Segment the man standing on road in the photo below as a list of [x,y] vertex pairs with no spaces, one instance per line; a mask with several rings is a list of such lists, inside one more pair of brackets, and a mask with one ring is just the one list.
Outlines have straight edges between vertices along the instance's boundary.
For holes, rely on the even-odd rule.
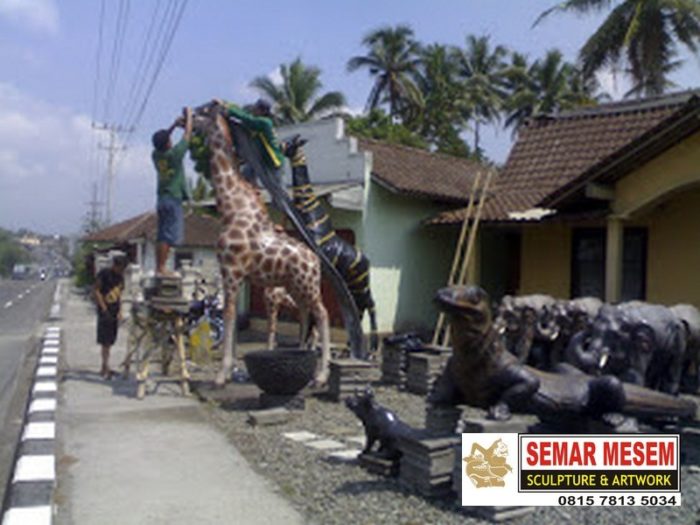
[[103,269],[97,274],[93,292],[98,309],[97,324],[97,342],[101,347],[102,364],[100,374],[105,379],[110,379],[112,375],[109,363],[110,350],[116,340],[119,322],[121,318],[121,296],[124,285],[124,271],[128,263],[126,256],[118,255],[113,258],[112,267]]
[[[184,118],[178,118],[170,128],[157,131],[152,136],[153,148],[152,159],[156,169],[158,178],[157,187],[158,199],[157,203],[158,225],[156,256],[156,273],[163,276],[166,272],[165,268],[170,248],[181,243],[184,235],[184,215],[182,202],[189,199],[189,191],[184,171],[183,160],[188,148],[192,130],[192,114],[190,108],[184,108]],[[175,127],[184,125],[185,131],[183,137],[176,145],[172,147],[171,135]]]

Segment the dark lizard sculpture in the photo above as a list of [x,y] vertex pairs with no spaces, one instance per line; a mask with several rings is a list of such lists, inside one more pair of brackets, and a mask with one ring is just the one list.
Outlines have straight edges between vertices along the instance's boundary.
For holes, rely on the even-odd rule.
[[454,352],[443,372],[435,384],[428,401],[434,404],[466,404],[487,409],[491,418],[504,420],[509,418],[512,410],[537,414],[542,420],[561,422],[566,419],[574,420],[583,416],[605,419],[613,414],[654,419],[667,419],[671,417],[694,418],[697,409],[693,402],[620,381],[612,376],[592,377],[566,365],[559,367],[556,373],[542,371],[519,363],[517,358],[506,350],[493,325],[489,298],[486,292],[477,286],[441,288],[436,299],[440,308],[444,310],[450,319]]

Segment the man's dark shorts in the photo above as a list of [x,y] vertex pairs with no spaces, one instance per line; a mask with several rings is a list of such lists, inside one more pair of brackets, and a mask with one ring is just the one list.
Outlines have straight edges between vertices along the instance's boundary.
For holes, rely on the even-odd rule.
[[166,243],[171,246],[179,245],[182,242],[184,234],[184,216],[182,204],[179,200],[169,196],[163,196],[158,199],[157,209],[158,217],[158,226],[157,241]]
[[97,344],[105,346],[111,346],[115,343],[118,329],[118,322],[117,317],[112,315],[109,312],[105,313],[101,312],[98,314],[97,329]]

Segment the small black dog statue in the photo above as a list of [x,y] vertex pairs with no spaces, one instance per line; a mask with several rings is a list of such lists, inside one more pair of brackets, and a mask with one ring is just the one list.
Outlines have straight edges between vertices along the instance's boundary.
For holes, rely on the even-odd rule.
[[357,393],[345,400],[346,406],[362,421],[366,436],[366,443],[363,453],[370,453],[375,442],[379,441],[379,446],[377,454],[388,459],[397,459],[401,455],[397,441],[399,437],[409,436],[414,434],[416,430],[400,420],[394,412],[380,405],[375,401],[373,389],[367,387],[363,393]]

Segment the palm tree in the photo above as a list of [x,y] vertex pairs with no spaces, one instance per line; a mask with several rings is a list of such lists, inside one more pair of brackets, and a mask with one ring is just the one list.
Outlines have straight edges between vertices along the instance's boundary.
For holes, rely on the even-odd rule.
[[679,43],[696,54],[700,43],[700,5],[697,0],[600,0],[567,0],[541,14],[536,21],[535,26],[551,13],[568,11],[583,14],[605,10],[615,4],[611,12],[594,34],[586,41],[579,54],[583,74],[588,77],[599,71],[610,67],[616,70],[622,66],[630,74],[634,84],[628,95],[657,95],[673,84],[668,79],[669,73],[678,68],[682,61],[677,60]]
[[420,61],[418,54],[419,47],[413,36],[413,30],[405,25],[399,25],[393,28],[388,26],[380,28],[369,33],[362,41],[369,49],[368,53],[363,56],[356,56],[350,59],[347,64],[347,70],[351,72],[364,68],[368,69],[370,74],[374,79],[374,83],[366,104],[366,110],[371,110],[388,101],[390,117],[398,117],[409,107],[416,104],[420,104],[420,93],[412,79],[415,74]]
[[466,40],[466,48],[453,50],[458,69],[458,74],[462,82],[462,99],[466,117],[474,121],[474,152],[479,153],[479,131],[480,125],[491,123],[498,121],[505,92],[503,88],[505,65],[505,60],[508,53],[505,47],[498,45],[492,48],[488,36],[477,37],[473,35],[469,35]]
[[314,66],[305,66],[299,57],[288,65],[284,64],[280,65],[281,83],[276,83],[268,76],[261,76],[254,79],[250,85],[259,91],[273,102],[273,112],[281,124],[289,124],[308,121],[333,111],[341,109],[345,104],[345,98],[343,94],[337,91],[325,93],[319,97],[318,92],[323,87],[319,78],[321,73],[320,69]]
[[515,133],[528,117],[543,114],[547,114],[582,106],[596,104],[606,96],[599,94],[599,87],[595,79],[584,79],[579,69],[564,60],[562,54],[559,50],[554,49],[547,52],[544,58],[529,64],[524,54],[512,53],[510,66],[506,69],[505,76],[507,89],[509,94],[504,105],[506,115],[504,127],[513,127]]
[[463,156],[469,156],[469,149],[459,136],[466,126],[463,115],[466,109],[462,104],[462,90],[457,78],[458,69],[454,56],[446,45],[432,44],[420,50],[421,61],[420,66],[415,76],[416,83],[422,94],[423,104],[420,113],[420,118],[414,123],[409,122],[415,128],[419,129],[421,135],[439,151],[459,154]]

